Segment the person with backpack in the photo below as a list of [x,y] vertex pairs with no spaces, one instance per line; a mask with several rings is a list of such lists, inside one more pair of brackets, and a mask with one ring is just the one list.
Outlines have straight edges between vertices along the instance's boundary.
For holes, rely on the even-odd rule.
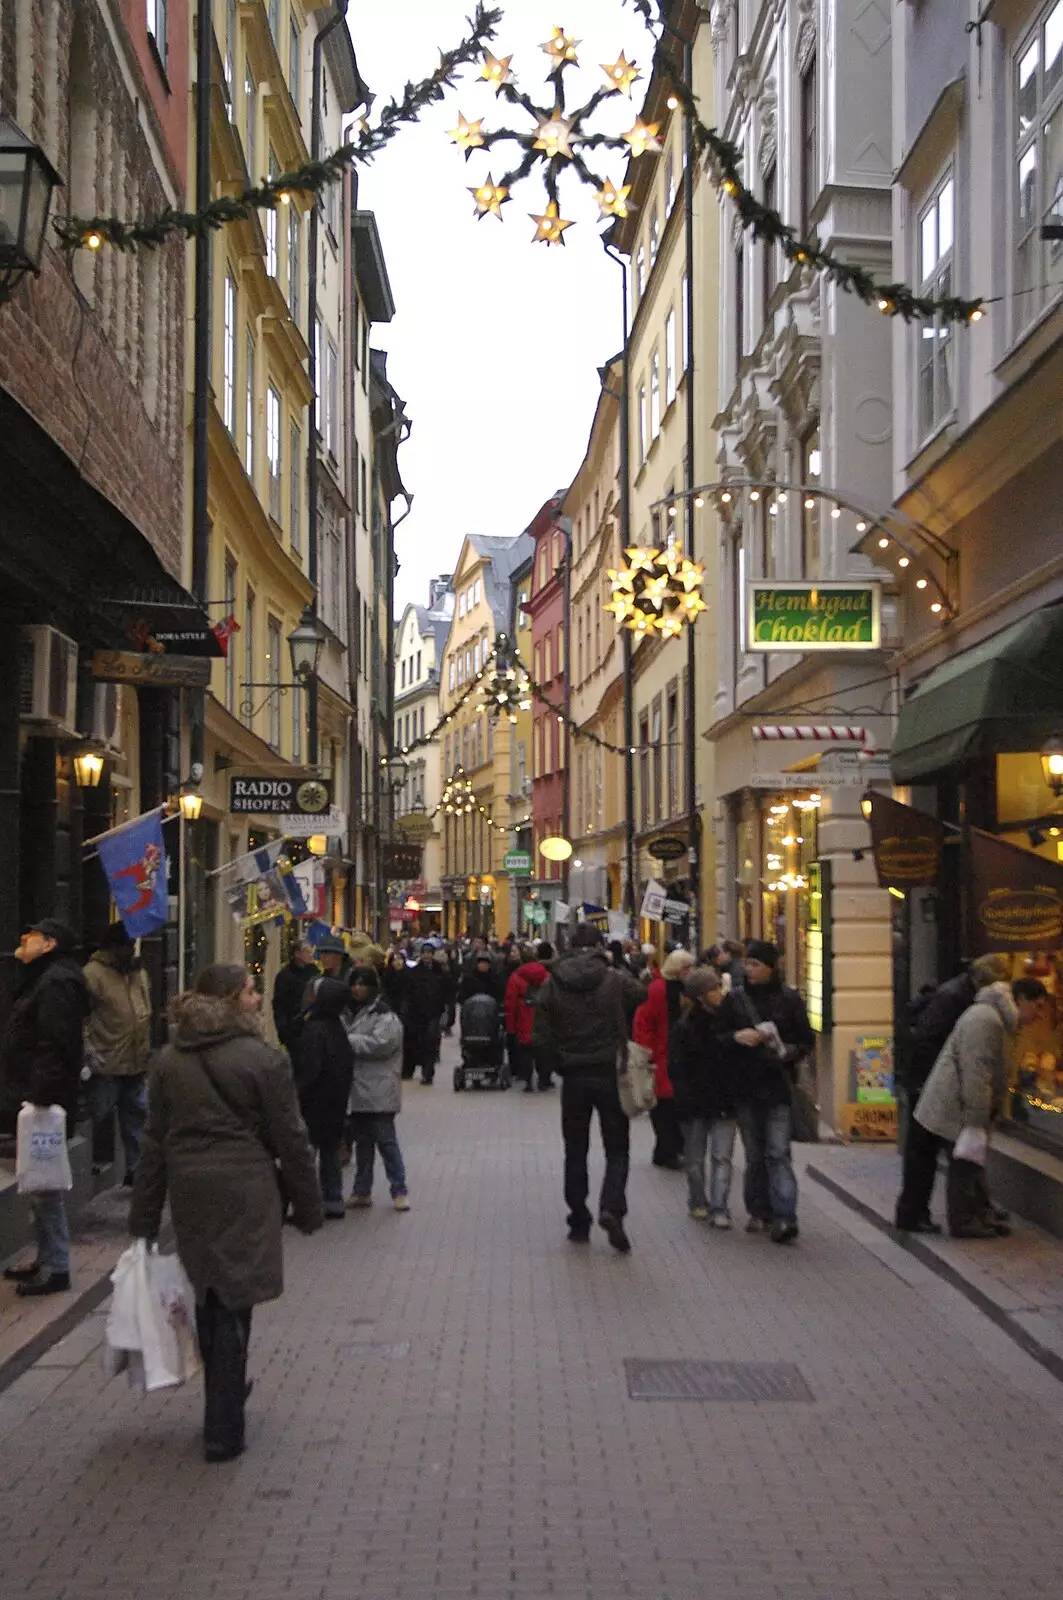
[[748,1216],[747,1233],[769,1232],[774,1243],[790,1243],[798,1237],[797,1206],[798,1194],[791,1153],[793,1130],[792,1093],[798,1061],[814,1052],[815,1037],[799,992],[784,985],[778,972],[779,950],[769,941],[753,940],[746,946],[742,984],[726,996],[720,1011],[721,1045],[731,1053],[739,1127],[746,1159],[744,1198]]
[[552,1088],[552,1063],[547,1055],[533,1048],[534,1009],[540,993],[549,976],[548,962],[553,959],[553,947],[544,941],[537,946],[535,959],[525,960],[508,978],[505,995],[505,1020],[507,1033],[513,1040],[511,1058],[515,1076],[523,1082],[525,1093],[534,1093],[533,1075],[537,1080],[539,1092]]

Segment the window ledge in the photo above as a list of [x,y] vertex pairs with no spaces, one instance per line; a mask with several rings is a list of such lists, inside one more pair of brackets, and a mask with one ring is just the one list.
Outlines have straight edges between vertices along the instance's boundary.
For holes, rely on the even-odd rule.
[[1060,326],[1063,322],[1063,288],[1061,288],[1049,304],[1015,337],[993,369],[995,375],[1004,383],[1009,385],[1019,379],[1044,354],[1047,347],[1055,342],[1060,334]]
[[945,455],[952,448],[958,434],[957,415],[954,408],[926,437],[906,464],[904,470],[910,480],[921,477]]

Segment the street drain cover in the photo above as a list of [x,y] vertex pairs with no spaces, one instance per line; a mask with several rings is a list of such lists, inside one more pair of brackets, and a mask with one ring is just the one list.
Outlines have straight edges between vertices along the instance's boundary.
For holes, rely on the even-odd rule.
[[389,1359],[398,1359],[407,1356],[410,1350],[410,1342],[362,1341],[352,1341],[338,1345],[338,1354],[346,1356],[367,1357],[379,1357]]
[[658,1360],[628,1359],[624,1362],[630,1398],[643,1400],[706,1401],[740,1403],[745,1402],[812,1401],[814,1397],[798,1368],[790,1363],[749,1363],[696,1360]]

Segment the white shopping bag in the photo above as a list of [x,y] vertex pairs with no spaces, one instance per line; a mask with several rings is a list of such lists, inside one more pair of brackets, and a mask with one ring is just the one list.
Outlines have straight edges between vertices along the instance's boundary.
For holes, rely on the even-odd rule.
[[962,1160],[983,1166],[986,1164],[988,1151],[988,1133],[986,1129],[973,1126],[964,1126],[954,1146],[953,1155],[955,1159]]
[[140,1239],[122,1254],[112,1275],[114,1290],[107,1326],[104,1359],[105,1371],[111,1376],[128,1369],[131,1381],[149,1392],[180,1385],[197,1375],[201,1367],[195,1333],[195,1304],[193,1290],[177,1256],[163,1256]]
[[66,1138],[66,1111],[60,1106],[39,1107],[26,1102],[20,1110],[17,1121],[16,1174],[18,1191],[24,1193],[71,1190],[73,1183]]

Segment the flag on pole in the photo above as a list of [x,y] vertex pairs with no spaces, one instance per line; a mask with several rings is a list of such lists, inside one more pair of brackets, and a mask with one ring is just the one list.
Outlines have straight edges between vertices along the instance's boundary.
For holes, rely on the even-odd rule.
[[273,871],[283,851],[285,841],[280,838],[236,858],[217,869],[209,875],[218,879],[220,888],[227,893],[237,888],[254,882]]
[[162,809],[156,809],[98,840],[98,853],[119,915],[130,937],[137,938],[153,933],[168,921],[166,856],[162,828]]

